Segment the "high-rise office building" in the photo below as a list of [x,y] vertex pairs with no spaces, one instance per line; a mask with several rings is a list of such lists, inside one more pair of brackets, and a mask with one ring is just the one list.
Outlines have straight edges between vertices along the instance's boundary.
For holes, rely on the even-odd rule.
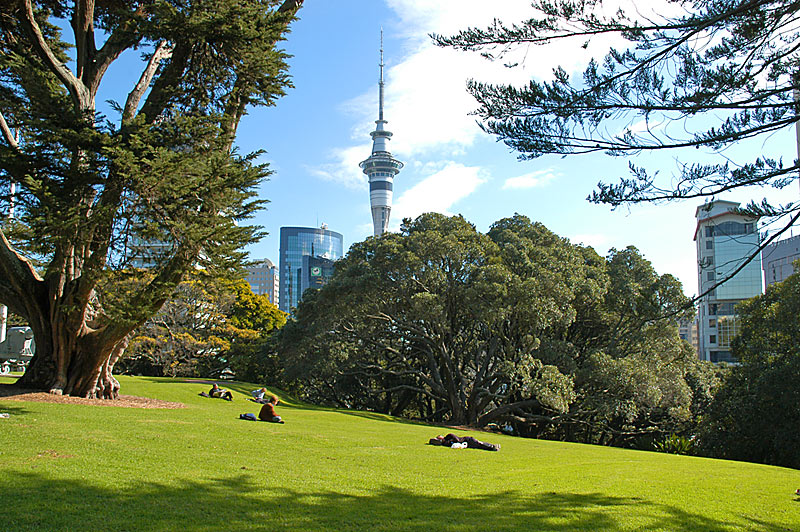
[[246,268],[247,272],[246,280],[249,284],[253,293],[260,295],[267,295],[271,304],[279,306],[279,274],[276,266],[268,259],[264,259],[254,263]]
[[800,259],[800,235],[787,239],[772,243],[764,248],[761,253],[764,276],[765,286],[785,280],[789,276],[795,273],[794,262]]
[[379,111],[375,130],[371,134],[373,141],[372,151],[369,158],[361,162],[359,166],[368,177],[370,189],[370,201],[373,223],[374,235],[379,236],[387,231],[390,217],[393,192],[393,179],[403,167],[403,163],[393,157],[388,149],[388,141],[393,134],[384,128],[387,122],[384,118],[383,38],[381,34],[379,93]]
[[297,305],[305,288],[321,286],[332,272],[332,263],[343,256],[343,238],[341,234],[327,229],[324,225],[320,228],[294,227],[281,227],[280,238],[279,308],[288,313]]
[[701,360],[709,360],[713,362],[734,361],[730,351],[730,342],[738,331],[737,317],[734,309],[737,303],[763,293],[760,256],[757,252],[760,238],[757,229],[757,219],[736,213],[740,203],[718,200],[699,206],[696,211],[697,226],[694,237],[696,243],[698,267],[698,288],[701,294],[742,267],[736,274],[701,298],[698,313],[698,353]]

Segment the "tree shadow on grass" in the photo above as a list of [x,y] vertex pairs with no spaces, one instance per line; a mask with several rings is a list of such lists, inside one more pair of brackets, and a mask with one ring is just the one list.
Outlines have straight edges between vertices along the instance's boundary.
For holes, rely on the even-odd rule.
[[255,530],[284,531],[399,531],[424,532],[447,530],[466,532],[533,530],[557,532],[578,531],[665,530],[679,532],[725,532],[742,529],[776,532],[787,528],[772,523],[749,521],[726,522],[687,512],[675,507],[634,498],[612,497],[603,494],[547,493],[528,495],[512,492],[503,492],[477,497],[429,496],[390,486],[362,495],[328,492],[306,492],[291,488],[266,488],[270,471],[249,471],[227,478],[165,483],[147,483],[130,488],[121,480],[119,489],[104,489],[93,484],[74,480],[55,481],[33,472],[4,474],[0,481],[0,493],[5,494],[6,503],[0,506],[2,529],[11,532],[28,530],[69,531],[77,530],[160,531],[164,530],[219,531]]
[[[31,411],[23,406],[16,405],[12,405],[10,401],[3,402],[1,397],[0,400],[0,413],[7,413],[13,418],[14,416],[27,414]],[[0,420],[1,422],[6,420]]]

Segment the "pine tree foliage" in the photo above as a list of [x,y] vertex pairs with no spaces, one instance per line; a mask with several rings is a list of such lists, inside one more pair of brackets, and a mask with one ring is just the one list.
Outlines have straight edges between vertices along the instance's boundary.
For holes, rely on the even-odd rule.
[[[119,386],[110,373],[131,332],[159,309],[190,269],[200,266],[214,273],[230,272],[242,263],[242,247],[259,236],[259,229],[245,223],[262,203],[255,195],[255,187],[270,172],[255,160],[257,154],[239,155],[234,144],[237,125],[250,106],[273,105],[289,83],[284,53],[277,47],[303,0],[188,0],[103,1],[13,0],[0,3],[0,211],[14,210],[14,219],[0,226],[0,302],[27,320],[34,331],[37,352],[20,384],[73,395],[115,397]],[[107,117],[98,113],[96,100],[101,91],[123,87]],[[140,53],[140,71],[126,81],[120,72]],[[132,260],[137,254],[156,265],[149,270],[135,270]],[[125,67],[118,67],[112,84],[108,68],[124,59]]]
[[[790,162],[761,155],[746,161],[733,161],[730,148],[743,140],[756,139],[768,144],[771,136],[798,123],[800,68],[797,44],[800,33],[800,2],[772,0],[668,0],[664,5],[679,15],[647,19],[635,6],[604,15],[602,0],[533,0],[533,18],[513,25],[496,20],[486,29],[471,28],[452,36],[432,35],[438,45],[479,52],[489,59],[499,59],[518,46],[540,45],[572,39],[577,47],[608,36],[628,40],[628,49],[613,49],[601,60],[591,60],[580,79],[572,79],[562,68],[556,69],[551,81],[533,81],[521,87],[470,81],[467,88],[476,99],[482,127],[519,153],[521,160],[552,154],[567,155],[598,152],[621,156],[697,147],[718,154],[718,162],[682,162],[671,180],[658,177],[657,172],[630,163],[630,175],[616,183],[601,183],[588,200],[615,206],[626,204],[696,198],[711,198],[735,189],[755,186],[782,189],[795,180],[800,167],[793,157]],[[796,221],[800,208],[797,201],[779,205],[753,201],[745,209],[751,215]]]

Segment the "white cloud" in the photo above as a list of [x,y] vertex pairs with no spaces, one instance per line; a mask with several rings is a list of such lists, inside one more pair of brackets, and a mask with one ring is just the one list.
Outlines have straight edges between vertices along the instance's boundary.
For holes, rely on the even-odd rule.
[[450,163],[446,168],[428,177],[403,193],[394,203],[392,211],[392,221],[393,230],[397,230],[403,218],[408,217],[413,219],[426,212],[436,212],[451,215],[450,209],[459,201],[473,193],[485,180],[481,167],[468,167],[458,163]]
[[351,235],[346,235],[354,242],[359,242],[373,235],[374,228],[372,222],[368,222],[366,223],[360,224],[355,227],[355,232]]
[[[473,112],[478,104],[465,88],[469,79],[488,82],[522,85],[533,79],[550,79],[554,67],[561,66],[573,74],[581,72],[590,57],[602,57],[612,42],[597,38],[585,49],[574,39],[543,46],[519,46],[501,61],[488,61],[476,52],[467,52],[433,46],[429,33],[449,35],[470,27],[485,27],[496,18],[508,24],[524,21],[534,15],[529,0],[504,0],[498,3],[479,0],[385,0],[399,20],[385,31],[389,44],[385,45],[385,116],[388,121],[387,129],[395,133],[389,145],[393,154],[406,163],[406,175],[419,164],[435,161],[457,159],[470,152],[477,140],[486,136],[477,125]],[[333,154],[331,163],[312,170],[315,175],[353,187],[364,187],[365,181],[356,164],[369,155],[369,132],[375,128],[378,95],[377,84],[365,79],[364,91],[342,104],[341,110],[354,120],[350,137],[359,147],[343,147]],[[504,67],[506,62],[519,63],[515,68]],[[520,176],[516,186],[521,187],[526,181]],[[506,187],[513,188],[515,181],[506,181]],[[396,49],[398,35],[402,49]]]
[[367,178],[358,166],[360,162],[366,159],[370,155],[371,145],[364,144],[347,148],[335,149],[330,156],[335,161],[328,164],[308,168],[310,173],[324,180],[337,182],[347,187],[357,189],[362,189],[366,187],[367,182]]
[[509,189],[526,189],[544,186],[554,180],[559,175],[552,169],[545,169],[506,179],[502,187],[504,190]]
[[[385,116],[388,121],[387,128],[395,134],[389,145],[392,153],[409,165],[462,156],[484,134],[476,124],[476,117],[471,114],[478,104],[466,90],[466,81],[472,78],[488,81],[518,84],[527,83],[533,74],[548,75],[557,62],[556,57],[549,54],[540,57],[526,50],[521,50],[522,67],[510,69],[503,66],[502,61],[489,62],[478,54],[433,46],[429,36],[431,32],[446,34],[474,25],[486,25],[496,16],[512,22],[521,20],[530,14],[529,0],[505,0],[500,7],[475,0],[463,1],[387,0],[400,20],[396,28],[403,42],[401,51],[386,47],[385,92]],[[333,180],[352,187],[363,187],[365,181],[358,172],[357,163],[369,156],[369,132],[374,129],[378,103],[377,86],[371,82],[362,93],[341,104],[340,111],[354,119],[350,136],[360,146],[341,148],[331,155],[332,163],[312,169],[312,173],[324,179]],[[557,54],[559,62],[565,58],[565,54]]]

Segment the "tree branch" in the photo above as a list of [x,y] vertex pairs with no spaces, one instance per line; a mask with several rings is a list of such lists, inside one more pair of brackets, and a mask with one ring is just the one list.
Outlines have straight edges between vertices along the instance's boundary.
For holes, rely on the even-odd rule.
[[138,81],[135,87],[129,94],[127,98],[122,117],[123,123],[130,120],[134,117],[142,97],[150,85],[162,61],[171,58],[172,54],[173,48],[166,40],[162,40],[157,45]]
[[0,131],[8,144],[14,150],[19,150],[19,145],[16,137],[13,133],[8,125],[6,120],[1,110],[0,113]]
[[7,239],[2,229],[0,229],[0,297],[2,301],[11,311],[24,317],[28,317],[28,311],[22,306],[22,302],[30,298],[22,295],[28,296],[36,292],[37,283],[41,283],[42,279],[29,261],[15,250]]
[[88,91],[82,83],[70,70],[66,65],[58,60],[46,41],[41,29],[36,21],[31,0],[22,0],[23,16],[18,19],[32,37],[30,43],[36,53],[50,70],[63,84],[71,96],[77,110],[81,112],[86,110],[85,105],[88,99]]

